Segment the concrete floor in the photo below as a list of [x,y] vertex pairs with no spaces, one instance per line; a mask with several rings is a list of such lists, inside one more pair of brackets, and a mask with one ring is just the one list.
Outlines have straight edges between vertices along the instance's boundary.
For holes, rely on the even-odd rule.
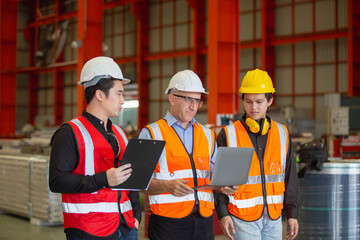
[[[0,213],[0,240],[61,240],[65,240],[65,235],[63,231],[63,226],[37,226],[30,224],[30,220],[28,218],[24,218],[5,213]],[[140,224],[139,233],[139,240],[148,239],[144,237],[144,221]],[[215,240],[226,240],[227,238],[223,236],[216,236]]]

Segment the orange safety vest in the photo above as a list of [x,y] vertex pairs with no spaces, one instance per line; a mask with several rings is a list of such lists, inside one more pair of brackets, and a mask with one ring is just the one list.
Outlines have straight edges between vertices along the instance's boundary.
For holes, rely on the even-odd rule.
[[[233,215],[245,221],[256,221],[263,215],[264,205],[267,205],[269,217],[274,220],[280,218],[283,206],[285,187],[285,176],[286,158],[288,150],[288,132],[286,127],[281,124],[271,121],[271,129],[269,129],[266,147],[263,162],[260,162],[256,154],[254,154],[249,172],[249,176],[246,184],[240,186],[236,193],[229,197],[228,211]],[[225,131],[227,138],[228,147],[253,147],[251,140],[245,128],[240,121],[236,121],[233,125],[226,126]]]
[[[210,159],[214,152],[215,142],[215,136],[213,131],[198,123],[193,124],[193,149],[192,160],[174,129],[163,119],[147,126],[153,139],[162,140],[166,141],[165,148],[160,158],[157,166],[154,172],[153,178],[161,180],[171,180],[178,179],[189,180],[187,185],[191,187],[203,185],[210,183]],[[199,203],[200,214],[205,217],[209,217],[213,214],[214,204],[214,199],[212,191],[208,190],[202,190],[180,197],[174,196],[168,192],[154,195],[149,195],[149,201],[152,213],[162,216],[174,218],[182,218],[188,216],[192,211],[197,197]],[[195,178],[197,182],[195,185]],[[196,171],[196,177],[194,174]]]
[[[124,216],[127,225],[132,228],[134,227],[135,219],[133,218],[132,205],[128,197],[128,191],[121,191],[120,202],[118,198],[120,193],[109,188],[104,188],[92,193],[62,194],[62,201],[65,233],[73,229],[77,229],[84,233],[99,237],[106,237],[113,234],[118,237],[119,226],[120,222],[120,213]],[[105,171],[113,167],[115,158],[113,150],[111,146],[102,135],[86,118],[80,116],[68,122],[73,129],[78,144],[79,162],[76,168],[72,172],[72,174],[85,175],[93,175],[100,172]],[[113,125],[112,129],[119,143],[121,151],[118,158],[121,159],[128,141],[124,132],[118,125]]]

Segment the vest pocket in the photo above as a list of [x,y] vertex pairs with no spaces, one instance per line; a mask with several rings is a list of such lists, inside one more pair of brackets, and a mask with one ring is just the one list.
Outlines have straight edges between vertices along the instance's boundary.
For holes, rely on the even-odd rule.
[[210,209],[214,209],[215,207],[213,202],[205,202],[205,204],[206,208]]
[[111,168],[115,167],[114,156],[114,154],[108,151],[103,151],[99,150],[101,151],[95,151],[94,154],[95,155],[94,157],[95,159],[96,155],[100,158],[97,159],[102,159],[99,161],[99,165],[100,171],[105,171]]
[[273,190],[273,194],[276,195],[283,195],[285,191],[285,184],[282,182],[275,182],[277,183],[272,183]]
[[176,171],[187,169],[191,169],[191,164],[188,156],[182,153],[178,150],[176,152],[176,149],[172,149],[172,151],[168,154],[171,156],[167,156],[167,160],[168,170],[171,174],[172,173]]

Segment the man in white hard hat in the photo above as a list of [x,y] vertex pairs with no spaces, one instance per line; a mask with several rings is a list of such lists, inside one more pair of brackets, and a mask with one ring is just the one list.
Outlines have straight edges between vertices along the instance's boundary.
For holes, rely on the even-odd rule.
[[[149,220],[148,235],[151,240],[180,240],[187,239],[202,240],[214,239],[213,222],[213,211],[214,207],[213,194],[212,190],[192,190],[194,186],[209,184],[210,180],[210,174],[214,165],[216,149],[215,135],[213,131],[196,121],[194,117],[203,102],[201,95],[207,94],[198,76],[192,70],[186,70],[176,73],[171,79],[165,92],[171,105],[170,110],[164,118],[147,126],[141,131],[139,138],[162,140],[166,141],[165,149],[159,160],[148,189],[150,207],[152,212]],[[223,193],[231,195],[237,188],[226,187],[221,189]]]
[[128,141],[124,131],[120,126],[113,124],[109,118],[118,116],[124,102],[124,90],[123,85],[131,81],[124,78],[120,68],[110,57],[97,57],[86,62],[82,69],[79,84],[84,86],[87,109],[78,117],[61,126],[55,133],[51,141],[52,148],[50,160],[49,183],[51,191],[61,193],[64,218],[64,229],[68,240],[93,239],[117,239],[136,240],[139,223],[141,219],[141,209],[138,192],[116,191],[110,188],[127,180],[131,174],[132,169],[129,163],[118,168]]
[[228,238],[238,240],[282,240],[282,211],[285,210],[288,224],[287,239],[294,239],[298,233],[298,227],[297,215],[299,199],[299,192],[296,165],[289,133],[286,126],[274,121],[267,115],[267,111],[273,101],[273,94],[275,90],[271,79],[265,70],[255,69],[248,72],[243,79],[240,89],[245,112],[241,119],[223,128],[218,135],[217,142],[219,146],[234,147],[252,147],[255,151],[249,172],[249,176],[246,184],[239,186],[239,190],[230,197],[217,193],[215,194],[217,214],[220,220],[223,231]]

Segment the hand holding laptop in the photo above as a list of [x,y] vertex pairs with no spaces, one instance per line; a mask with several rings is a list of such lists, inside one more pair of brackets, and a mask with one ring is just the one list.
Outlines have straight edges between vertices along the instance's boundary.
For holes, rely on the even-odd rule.
[[234,194],[238,189],[239,188],[236,184],[236,186],[226,186],[222,187],[217,191],[219,191],[224,194],[230,196]]
[[214,171],[213,171],[210,184],[207,185],[197,186],[194,187],[195,190],[217,190],[221,189],[227,193],[224,194],[228,195],[235,190],[232,186],[236,186],[244,184],[247,182],[249,171],[253,156],[254,152],[254,148],[226,147],[219,147],[218,150],[215,162]]
[[166,190],[171,194],[177,197],[185,196],[186,195],[194,192],[194,190],[186,185],[189,181],[187,180],[180,179],[176,179],[174,180],[166,180]]

